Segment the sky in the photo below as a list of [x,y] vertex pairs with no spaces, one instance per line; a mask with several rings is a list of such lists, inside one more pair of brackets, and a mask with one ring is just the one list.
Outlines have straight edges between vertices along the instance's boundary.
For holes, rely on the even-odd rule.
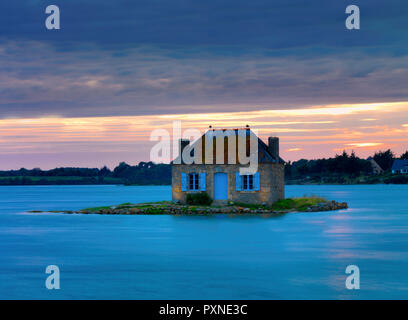
[[[0,6],[0,170],[39,167],[45,169],[61,166],[99,167],[106,165],[112,168],[122,160],[132,164],[150,160],[150,150],[154,144],[149,138],[154,129],[171,129],[174,121],[181,121],[183,129],[196,128],[203,131],[210,125],[216,128],[234,128],[248,125],[258,130],[263,140],[272,135],[280,136],[280,154],[284,160],[310,159],[333,156],[345,149],[365,158],[378,150],[392,149],[398,155],[408,149],[408,2],[401,0],[326,1],[272,0],[140,0],[136,1],[76,0],[64,1],[27,0],[23,1],[1,1]],[[61,15],[61,30],[47,30],[45,26],[45,8],[51,4],[59,5]],[[345,8],[351,4],[359,5],[361,15],[360,30],[348,30],[345,26]]]

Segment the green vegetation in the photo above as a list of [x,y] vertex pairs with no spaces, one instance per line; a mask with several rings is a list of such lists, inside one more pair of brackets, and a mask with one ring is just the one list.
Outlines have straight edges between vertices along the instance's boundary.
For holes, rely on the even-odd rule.
[[282,211],[305,211],[309,207],[328,202],[328,200],[322,197],[314,196],[309,197],[305,196],[304,197],[292,198],[287,198],[276,202],[271,206],[256,204],[250,204],[238,202],[234,202],[229,204],[229,206],[238,206],[251,209],[252,210],[263,209],[261,210]]
[[299,211],[306,211],[309,207],[328,202],[328,200],[324,198],[315,196],[310,197],[289,198],[281,200],[280,200],[274,203],[271,210],[278,211],[292,210]]
[[95,212],[106,209],[110,209],[112,207],[110,206],[101,206],[99,207],[95,207],[83,209],[84,211]]
[[[105,209],[109,209],[113,206],[102,206],[100,207],[87,208],[83,210],[90,211],[97,211]],[[133,205],[130,203],[125,203],[115,206],[117,208],[129,208]]]
[[96,212],[101,210],[110,209],[115,209],[119,210],[124,209],[130,209],[136,207],[144,209],[162,209],[172,203],[169,201],[161,201],[159,202],[155,202],[139,204],[125,203],[117,205],[111,206],[106,206],[94,207],[83,209],[85,211],[92,212]]
[[212,201],[211,197],[205,192],[199,192],[197,193],[191,193],[187,194],[186,202],[190,205],[211,205]]

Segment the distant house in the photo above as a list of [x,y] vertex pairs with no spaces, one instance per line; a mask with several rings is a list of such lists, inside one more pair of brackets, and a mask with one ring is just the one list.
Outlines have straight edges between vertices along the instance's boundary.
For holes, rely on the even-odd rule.
[[[271,204],[276,201],[284,198],[284,162],[279,156],[279,137],[268,137],[268,146],[249,129],[210,129],[191,147],[188,140],[181,140],[180,155],[172,163],[172,199],[185,204],[187,194],[206,191],[215,203],[223,203],[228,201],[258,204]],[[246,138],[245,146],[247,155],[249,154],[249,139],[251,135],[257,145],[258,153],[257,172],[249,175],[240,175],[240,168],[249,166],[237,162],[232,164],[227,160],[235,154],[230,154],[229,141],[234,141],[238,144],[238,130],[245,132]],[[200,164],[186,164],[181,156],[188,145],[191,150],[198,141],[202,145],[202,160],[206,159],[207,154],[214,155],[211,163],[204,161]],[[216,157],[216,138],[219,134],[224,136],[224,162],[220,163]],[[206,145],[206,139],[213,139],[212,147]],[[212,135],[208,138],[208,134]]]
[[377,175],[383,173],[384,171],[372,157],[370,157],[366,160],[370,161],[372,169],[372,173]]
[[395,160],[392,167],[392,173],[397,174],[408,174],[408,160]]

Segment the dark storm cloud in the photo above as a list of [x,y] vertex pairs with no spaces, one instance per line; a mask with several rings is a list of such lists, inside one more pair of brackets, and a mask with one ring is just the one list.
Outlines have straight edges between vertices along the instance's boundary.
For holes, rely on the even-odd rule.
[[195,0],[81,1],[75,0],[52,2],[61,8],[61,30],[47,31],[44,26],[46,1],[30,1],[0,2],[0,117],[53,115],[76,116],[231,111],[255,106],[259,108],[292,107],[319,104],[407,100],[406,84],[408,79],[407,62],[408,3],[402,1],[354,1],[361,9],[361,31],[348,31],[344,25],[346,7],[351,1],[291,1]]
[[3,36],[13,39],[19,38],[49,41],[66,48],[72,45],[69,41],[76,43],[85,43],[94,42],[106,47],[117,44],[121,47],[145,44],[170,45],[246,45],[251,47],[288,48],[311,45],[320,45],[349,46],[355,44],[376,46],[395,42],[403,44],[406,39],[407,19],[407,3],[402,0],[384,0],[354,1],[353,4],[359,4],[362,14],[362,30],[358,33],[346,32],[344,27],[345,9],[351,2],[340,0],[333,1],[277,0],[172,0],[124,0],[120,1],[82,0],[58,1],[54,3],[60,6],[62,29],[57,32],[48,32],[44,27],[46,0],[1,2],[0,9],[2,13],[1,32]]

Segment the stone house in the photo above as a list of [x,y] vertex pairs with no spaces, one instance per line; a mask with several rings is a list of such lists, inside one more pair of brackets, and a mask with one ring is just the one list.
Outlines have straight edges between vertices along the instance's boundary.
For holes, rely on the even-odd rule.
[[[203,136],[190,146],[190,140],[180,140],[180,154],[172,163],[172,200],[185,203],[188,193],[206,192],[214,200],[214,204],[222,204],[229,201],[256,204],[272,204],[277,201],[284,198],[284,162],[279,156],[279,137],[268,137],[268,146],[248,128],[228,130],[224,129],[210,129]],[[240,168],[249,167],[249,165],[240,164],[239,159],[235,162],[229,159],[239,158],[237,149],[240,141],[238,137],[241,131],[245,133],[245,152],[247,156],[251,154],[250,141],[254,141],[255,148],[253,153],[257,156],[257,170],[252,174],[241,174]],[[204,161],[200,163],[186,164],[183,157],[186,153]],[[220,161],[216,152],[223,149],[224,161]],[[235,141],[237,148],[232,147]],[[200,155],[194,153],[201,150]],[[216,139],[221,135],[221,140]],[[219,145],[217,150],[217,142]],[[210,156],[208,161],[207,156]]]

